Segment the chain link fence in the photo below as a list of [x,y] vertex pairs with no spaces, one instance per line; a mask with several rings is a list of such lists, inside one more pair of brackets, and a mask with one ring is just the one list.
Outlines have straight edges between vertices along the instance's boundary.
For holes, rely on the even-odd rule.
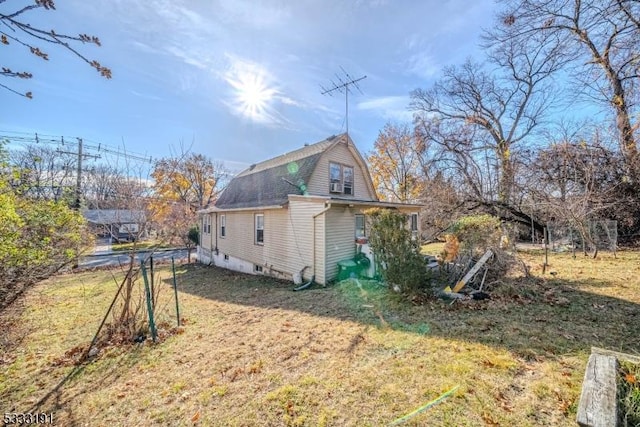
[[588,221],[581,227],[575,225],[567,222],[553,222],[547,224],[549,245],[551,250],[558,252],[582,250],[580,251],[605,250],[616,251],[618,244],[618,234],[617,221],[602,219]]

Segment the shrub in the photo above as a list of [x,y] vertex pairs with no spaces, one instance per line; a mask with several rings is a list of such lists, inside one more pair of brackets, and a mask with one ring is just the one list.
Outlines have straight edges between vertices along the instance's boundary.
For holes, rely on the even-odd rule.
[[188,243],[193,243],[194,245],[198,245],[200,241],[199,232],[199,231],[198,227],[191,227],[189,230],[187,235],[188,239]]
[[388,209],[376,209],[365,211],[371,224],[369,242],[374,253],[379,267],[380,273],[385,281],[390,284],[399,286],[401,290],[413,292],[425,287],[429,283],[424,259],[420,252],[420,248],[418,242],[412,238],[411,233],[408,229],[408,217],[401,213]]
[[450,229],[451,233],[458,239],[462,246],[463,250],[470,251],[475,255],[482,253],[491,248],[499,248],[503,234],[500,219],[491,215],[483,214],[463,217],[456,221]]
[[44,200],[34,200],[23,197],[9,185],[12,175],[7,171],[1,144],[0,145],[0,308],[14,300],[26,287],[53,274],[77,259],[78,251],[93,242],[88,236],[85,221],[81,214],[68,208],[64,203]]
[[477,259],[489,249],[493,252],[493,257],[490,263],[489,273],[487,279],[494,280],[500,278],[510,269],[516,259],[504,250],[508,243],[508,239],[505,235],[505,225],[496,217],[487,214],[462,217],[450,228],[452,235],[456,237],[460,243],[461,249],[460,253],[473,258]]

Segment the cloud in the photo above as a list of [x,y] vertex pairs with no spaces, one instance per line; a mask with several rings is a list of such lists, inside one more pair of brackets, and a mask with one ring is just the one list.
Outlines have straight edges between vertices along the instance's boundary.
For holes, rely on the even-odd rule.
[[257,2],[254,0],[222,0],[216,8],[218,13],[222,14],[222,22],[232,23],[235,28],[239,25],[248,27],[252,29],[262,29],[278,27],[282,26],[285,22],[291,18],[291,11],[283,4],[277,5],[267,2]]
[[406,121],[411,121],[413,117],[413,113],[408,108],[410,101],[409,95],[402,95],[400,96],[384,96],[370,99],[357,103],[358,110],[371,111],[381,117],[389,120]]
[[145,99],[156,101],[160,101],[163,99],[159,97],[154,95],[142,93],[135,90],[131,90],[130,92],[134,95],[139,97]]
[[438,74],[441,70],[442,66],[431,53],[431,49],[422,49],[410,55],[404,62],[403,66],[407,73],[413,74],[424,79],[429,79]]

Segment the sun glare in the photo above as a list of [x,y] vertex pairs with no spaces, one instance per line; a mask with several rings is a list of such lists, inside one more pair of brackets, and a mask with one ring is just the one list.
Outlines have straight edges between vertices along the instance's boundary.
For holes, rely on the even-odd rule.
[[258,74],[245,72],[239,75],[234,79],[228,79],[229,84],[235,89],[235,98],[234,103],[238,111],[243,115],[255,121],[268,121],[270,116],[268,112],[268,108],[277,90],[268,87],[263,77]]

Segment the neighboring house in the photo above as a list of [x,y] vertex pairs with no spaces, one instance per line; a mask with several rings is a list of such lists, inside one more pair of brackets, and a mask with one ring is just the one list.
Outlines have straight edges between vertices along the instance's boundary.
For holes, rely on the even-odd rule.
[[[201,262],[248,273],[269,275],[290,280],[300,274],[305,282],[313,278],[316,283],[325,284],[336,278],[338,271],[338,262],[355,256],[357,248],[356,238],[365,237],[368,231],[363,211],[375,207],[395,208],[409,215],[408,226],[418,236],[420,205],[378,202],[365,161],[347,134],[342,134],[253,165],[232,179],[213,207],[200,211],[201,228],[198,258]],[[368,245],[360,247],[366,253]]]
[[83,215],[87,221],[94,229],[97,235],[105,237],[111,237],[112,242],[134,241],[144,236],[144,225],[146,221],[146,217],[144,212],[140,210],[106,209],[91,209],[83,211]]

